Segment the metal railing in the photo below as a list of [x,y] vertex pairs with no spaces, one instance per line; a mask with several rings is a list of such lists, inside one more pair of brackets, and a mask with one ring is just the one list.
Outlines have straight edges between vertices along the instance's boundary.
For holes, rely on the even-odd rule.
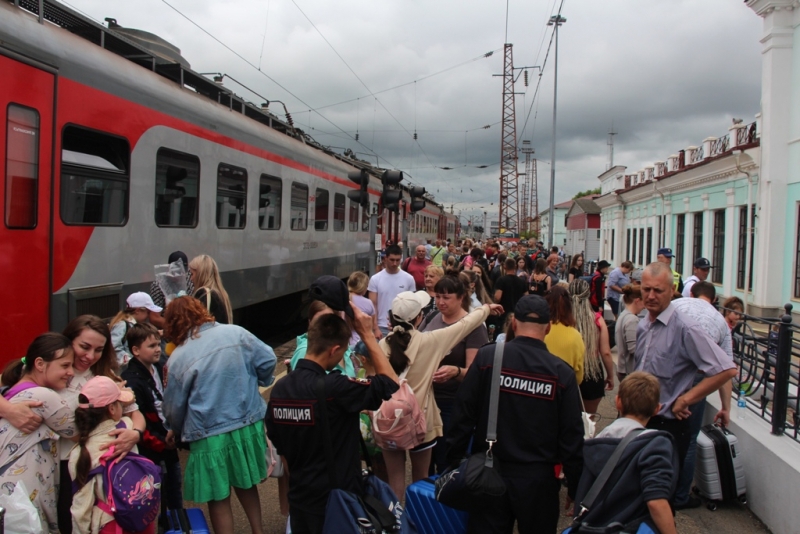
[[730,142],[730,134],[729,134],[717,139],[711,143],[711,145],[709,157],[713,157],[724,153],[729,150]]
[[693,164],[701,162],[704,158],[704,148],[705,147],[701,146],[696,149],[692,151],[689,164]]
[[732,332],[734,359],[739,371],[734,381],[734,399],[740,390],[744,390],[747,408],[771,424],[772,434],[789,436],[800,442],[800,398],[797,393],[800,380],[800,334],[800,326],[793,324],[791,314],[792,304],[785,304],[785,315],[776,319],[761,318],[745,315]]

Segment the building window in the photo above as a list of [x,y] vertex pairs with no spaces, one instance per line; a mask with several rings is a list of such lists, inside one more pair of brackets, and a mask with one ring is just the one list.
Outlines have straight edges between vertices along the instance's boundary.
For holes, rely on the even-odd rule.
[[646,257],[646,264],[650,264],[652,261],[652,248],[653,228],[648,226],[647,230],[647,234]]
[[334,198],[333,227],[334,231],[344,231],[345,227],[345,219],[346,203],[345,196],[340,193],[335,193]]
[[611,231],[611,244],[610,257],[613,262],[614,259],[615,231],[613,228]]
[[675,258],[675,270],[683,270],[685,242],[685,223],[686,215],[682,214],[677,216],[676,221],[676,225],[675,248],[674,252]]
[[692,254],[692,261],[703,256],[702,247],[703,225],[703,212],[698,212],[694,214],[693,244]]
[[129,168],[129,145],[126,139],[105,133],[68,125],[63,131],[62,144],[61,193],[61,217],[64,224],[122,226],[126,223],[128,214]]
[[315,195],[315,213],[314,228],[318,231],[326,231],[328,227],[329,193],[326,189],[317,188]]
[[626,236],[626,252],[625,256],[626,260],[630,260],[632,258],[631,253],[631,229],[627,229]]
[[200,160],[195,156],[164,148],[157,150],[156,161],[155,220],[156,225],[160,227],[196,227],[198,219],[198,201],[200,166]]
[[307,185],[294,182],[293,181],[291,191],[290,218],[290,226],[292,230],[307,230],[308,208],[308,199],[309,189]]
[[349,230],[352,232],[358,232],[359,228],[359,205],[354,201],[350,199],[349,220]]
[[644,235],[645,231],[644,228],[639,228],[639,248],[638,252],[639,264],[643,266],[644,258]]
[[260,176],[259,191],[259,227],[262,229],[280,229],[281,225],[282,203],[282,181],[278,178],[263,174]]
[[7,110],[6,162],[5,191],[5,226],[14,229],[31,229],[36,227],[38,202],[37,201],[38,187],[40,118],[38,111],[10,103]]
[[237,167],[221,162],[218,167],[216,209],[217,227],[221,229],[241,229],[245,227],[246,220],[247,174],[245,169]]
[[712,264],[715,268],[712,271],[712,282],[720,284],[722,283],[724,271],[724,253],[725,231],[725,210],[718,210],[714,212]]

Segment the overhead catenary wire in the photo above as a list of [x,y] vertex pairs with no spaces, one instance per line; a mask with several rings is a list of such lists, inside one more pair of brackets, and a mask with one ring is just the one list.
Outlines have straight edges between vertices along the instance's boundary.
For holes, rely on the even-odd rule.
[[[301,98],[285,87],[235,50],[222,41],[167,1],[168,0],[160,0],[166,5],[204,33],[220,45],[233,54],[299,102],[306,108],[314,109]],[[319,114],[322,119],[344,134],[351,140],[355,142],[375,156],[385,162],[390,168],[397,168],[392,163],[382,156],[374,152],[373,149],[356,140],[344,130],[332,121],[323,115]]]

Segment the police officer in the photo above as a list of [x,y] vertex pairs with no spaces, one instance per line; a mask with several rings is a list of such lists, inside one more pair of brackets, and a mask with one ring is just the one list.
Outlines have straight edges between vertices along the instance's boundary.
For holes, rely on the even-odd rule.
[[[520,533],[555,533],[559,518],[559,483],[554,470],[556,464],[562,463],[568,484],[568,505],[575,494],[582,469],[583,430],[579,392],[574,371],[562,360],[549,353],[543,340],[550,328],[550,314],[546,301],[540,296],[528,295],[521,298],[515,308],[511,325],[515,336],[504,348],[497,426],[497,441],[492,448],[508,490],[503,497],[489,506],[471,511],[468,523],[468,533],[511,533],[516,519]],[[486,435],[491,380],[495,346],[489,345],[480,349],[458,392],[452,429],[448,437],[448,461],[455,465],[464,457],[474,427],[473,452],[487,450]]]
[[344,309],[354,320],[355,329],[365,343],[376,375],[370,379],[347,378],[338,371],[328,372],[343,358],[352,332],[343,319],[334,314],[321,315],[311,323],[308,333],[308,348],[305,358],[298,362],[294,370],[276,384],[271,394],[266,420],[269,436],[278,452],[286,459],[290,475],[288,496],[293,534],[322,533],[325,509],[331,487],[326,453],[327,443],[323,429],[326,422],[320,411],[317,389],[320,377],[324,377],[324,393],[332,456],[335,460],[332,471],[334,487],[362,494],[361,476],[359,412],[376,409],[398,389],[397,377],[372,334],[372,318],[347,303],[346,296],[338,304],[335,296],[348,292],[342,280],[334,279],[345,288],[343,293],[328,276],[323,286],[312,284],[311,294],[331,305]]
[[682,293],[684,289],[684,284],[681,273],[672,268],[671,263],[672,259],[674,256],[671,248],[660,248],[657,252],[657,261],[669,265],[673,276],[673,290]]

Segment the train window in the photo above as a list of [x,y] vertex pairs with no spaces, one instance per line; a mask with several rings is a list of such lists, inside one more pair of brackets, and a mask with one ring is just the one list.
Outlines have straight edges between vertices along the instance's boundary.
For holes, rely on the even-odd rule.
[[349,231],[354,232],[358,232],[359,228],[359,205],[352,200],[350,200],[349,219]]
[[369,229],[370,214],[369,211],[369,206],[367,203],[367,207],[365,207],[362,211],[362,217],[361,230],[365,232],[370,230]]
[[282,202],[282,183],[280,179],[275,177],[271,177],[263,173],[260,178],[259,191],[259,227],[262,229],[280,229],[281,224]]
[[344,231],[345,227],[345,213],[346,205],[345,196],[340,193],[334,193],[333,227],[334,231]]
[[308,212],[308,199],[309,189],[307,185],[297,183],[293,181],[291,192],[291,204],[290,208],[291,226],[291,230],[306,230],[307,226]]
[[8,228],[21,229],[31,229],[36,227],[37,213],[39,129],[39,113],[35,110],[10,103],[7,112],[7,132],[5,194],[5,224]]
[[314,228],[318,231],[326,231],[328,227],[329,209],[329,191],[317,187],[315,195],[315,215]]
[[62,138],[61,195],[61,217],[64,224],[122,226],[126,223],[128,214],[129,170],[129,145],[126,139],[105,133],[74,126],[66,126],[63,131]]
[[199,157],[164,148],[160,148],[157,152],[156,159],[155,216],[156,225],[160,227],[196,227],[198,220],[198,201],[200,166]]
[[247,193],[247,170],[224,163],[220,163],[218,167],[216,213],[217,227],[221,229],[240,229],[245,227],[247,207],[246,203]]

